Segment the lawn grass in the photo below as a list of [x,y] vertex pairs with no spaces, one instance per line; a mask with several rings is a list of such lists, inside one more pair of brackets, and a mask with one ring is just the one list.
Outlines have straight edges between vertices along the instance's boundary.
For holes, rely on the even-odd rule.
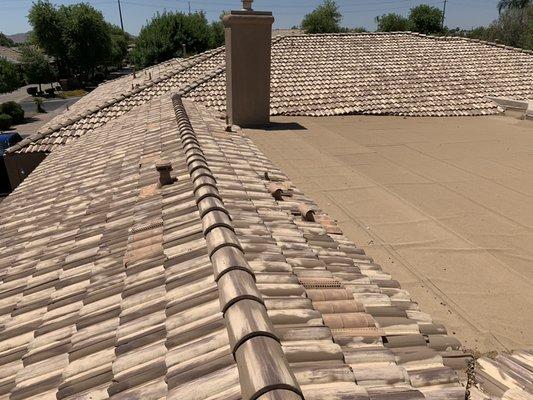
[[78,90],[64,91],[57,92],[57,97],[64,99],[75,97],[81,97],[87,94],[88,92],[82,89],[76,89]]

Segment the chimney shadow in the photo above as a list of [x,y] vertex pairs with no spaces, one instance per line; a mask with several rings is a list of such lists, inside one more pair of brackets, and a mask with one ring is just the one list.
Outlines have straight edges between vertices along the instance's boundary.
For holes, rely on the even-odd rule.
[[274,131],[295,130],[307,130],[307,128],[296,122],[271,122],[266,126],[262,128],[266,131]]

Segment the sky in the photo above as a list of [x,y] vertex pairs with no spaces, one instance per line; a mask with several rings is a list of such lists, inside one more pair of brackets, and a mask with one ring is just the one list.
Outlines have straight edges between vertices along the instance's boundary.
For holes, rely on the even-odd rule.
[[[158,11],[187,11],[204,10],[209,20],[216,20],[223,10],[240,9],[242,2],[238,0],[121,0],[125,30],[135,35],[139,33],[140,29]],[[348,27],[364,27],[369,30],[375,30],[375,17],[385,13],[392,12],[407,15],[410,8],[419,4],[428,4],[442,8],[445,0],[336,0],[343,15],[342,25]],[[497,6],[498,0],[447,0],[446,11],[446,25],[451,28],[459,27],[465,29],[488,24],[497,18]],[[273,11],[276,20],[274,28],[289,28],[300,23],[303,16],[314,9],[323,0],[255,0],[253,4],[254,9]],[[0,32],[7,34],[25,32],[31,29],[27,21],[27,14],[34,0],[0,0]],[[107,21],[119,25],[119,18],[117,0],[85,0],[102,12]],[[80,2],[80,0],[51,0],[55,4],[72,4]]]

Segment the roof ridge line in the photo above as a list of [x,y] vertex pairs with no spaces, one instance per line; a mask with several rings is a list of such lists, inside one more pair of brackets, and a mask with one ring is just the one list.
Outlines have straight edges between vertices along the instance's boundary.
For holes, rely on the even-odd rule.
[[39,131],[11,147],[6,149],[5,153],[13,153],[30,144],[38,140],[62,129],[72,125],[80,121],[81,119],[86,118],[116,104],[158,84],[172,78],[176,74],[181,73],[214,56],[225,50],[224,46],[219,47],[185,59],[185,63],[181,68],[170,73],[166,73],[159,77],[149,81],[125,93],[119,95],[110,100],[108,100],[98,106],[93,106],[85,112],[67,120],[65,123],[60,123],[50,127],[43,131]]
[[326,33],[322,33],[310,34],[304,33],[289,35],[281,35],[275,36],[284,38],[293,37],[300,37],[313,36],[317,37],[338,36],[369,36],[392,35],[407,35],[423,37],[438,40],[460,40],[483,44],[494,47],[502,48],[528,54],[533,54],[533,50],[530,50],[518,47],[510,46],[499,43],[479,39],[450,35],[444,35],[440,36],[433,34],[427,34],[411,31],[391,31],[387,32],[383,31],[377,31],[375,32],[348,32]]
[[[242,398],[246,400],[254,400],[277,389],[285,389],[303,398],[302,392],[290,368],[279,339],[275,333],[273,324],[269,317],[260,292],[255,282],[255,274],[245,258],[244,252],[238,240],[231,222],[231,218],[220,197],[215,177],[212,173],[191,124],[180,95],[175,93],[172,99],[183,149],[186,157],[187,167],[193,183],[193,191],[202,222],[202,228],[207,244],[208,254],[212,264],[222,313],[224,318],[232,352],[239,372]],[[246,360],[257,360],[269,368],[251,371],[247,366]]]

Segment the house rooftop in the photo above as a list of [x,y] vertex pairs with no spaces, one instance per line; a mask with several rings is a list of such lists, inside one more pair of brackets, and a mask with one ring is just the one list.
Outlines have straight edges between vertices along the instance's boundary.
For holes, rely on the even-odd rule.
[[[496,114],[497,106],[486,96],[524,98],[533,98],[533,56],[531,51],[458,37],[437,37],[407,32],[365,33],[275,36],[272,41],[271,115],[326,116],[352,114],[418,116],[460,116]],[[161,94],[180,88],[185,88],[184,96],[219,111],[225,111],[225,53],[223,47],[186,59],[175,59],[128,76],[104,84],[72,106],[69,111],[53,119],[35,134],[10,150],[17,153],[50,152],[68,142],[77,138]]]
[[[459,341],[422,309],[389,273],[362,248],[346,237],[334,219],[295,186],[239,129],[226,126],[222,112],[192,96],[224,75],[222,48],[187,60],[176,60],[156,68],[118,82],[133,83],[133,90],[121,95],[116,81],[100,88],[62,118],[61,129],[52,127],[12,151],[24,151],[35,146],[50,154],[1,205],[0,216],[0,396],[12,399],[296,399],[465,399],[465,373],[473,357],[461,350]],[[495,395],[515,393],[517,381],[527,384],[530,375],[512,368],[512,379],[501,380],[501,372],[486,364],[487,375],[496,382]],[[83,129],[59,138],[77,123]],[[514,358],[528,365],[528,352]],[[171,179],[160,179],[171,164]],[[82,111],[93,101],[98,110]],[[287,37],[274,40],[275,50]],[[480,400],[488,397],[471,387]],[[146,79],[138,88],[132,79]],[[108,98],[101,104],[94,97]]]

